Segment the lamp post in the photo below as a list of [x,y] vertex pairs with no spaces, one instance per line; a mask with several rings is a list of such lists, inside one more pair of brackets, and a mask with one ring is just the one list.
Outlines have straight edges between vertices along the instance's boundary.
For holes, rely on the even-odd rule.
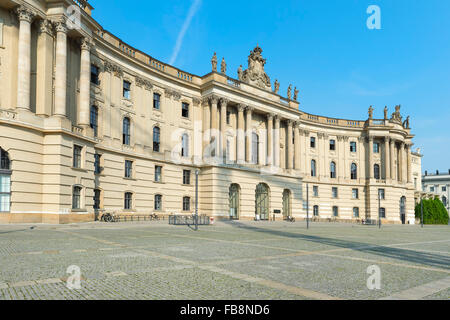
[[198,228],[198,179],[199,171],[197,168],[195,171],[195,229],[197,232]]

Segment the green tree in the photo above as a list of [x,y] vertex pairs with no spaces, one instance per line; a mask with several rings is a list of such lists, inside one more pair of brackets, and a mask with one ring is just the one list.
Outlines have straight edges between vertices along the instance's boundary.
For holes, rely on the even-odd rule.
[[[449,220],[449,215],[444,205],[438,196],[433,199],[422,199],[423,205],[423,216],[424,224],[443,224],[447,225]],[[415,217],[419,219],[421,218],[421,205],[419,201],[415,208]]]

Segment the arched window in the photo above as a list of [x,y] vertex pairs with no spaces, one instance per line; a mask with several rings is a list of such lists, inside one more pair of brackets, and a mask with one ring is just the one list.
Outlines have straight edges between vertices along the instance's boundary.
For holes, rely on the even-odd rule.
[[238,219],[239,217],[239,198],[240,188],[238,184],[231,184],[229,190],[229,209],[230,219]]
[[444,196],[442,196],[442,203],[443,203],[446,208],[447,206],[447,198]]
[[0,148],[0,212],[10,212],[11,188],[11,182],[10,161],[9,156],[7,152]]
[[259,137],[254,131],[252,134],[252,152],[251,163],[255,164],[259,163]]
[[282,205],[283,210],[282,215],[283,213],[283,218],[287,219],[286,218],[291,216],[291,203],[290,205],[291,199],[291,191],[287,189],[286,188],[283,192]]
[[357,165],[354,163],[352,163],[351,166],[351,178],[352,180],[356,180],[357,178]]
[[376,179],[380,179],[380,166],[377,164],[375,164],[374,167],[374,178]]
[[80,209],[81,207],[81,195],[82,187],[80,186],[75,186],[73,187],[72,204],[72,209]]
[[314,205],[313,210],[313,216],[319,216],[319,207],[318,205]]
[[330,177],[332,178],[336,178],[336,164],[335,162],[331,162],[330,165]]
[[126,192],[124,196],[124,209],[127,210],[131,210],[133,205],[132,202],[133,194],[130,192]]
[[188,157],[189,155],[189,137],[186,133],[182,135],[182,143],[181,156],[184,157]]
[[94,105],[92,105],[90,109],[90,126],[93,130],[94,134],[94,138],[98,136],[98,107]]
[[269,189],[267,185],[263,183],[261,183],[257,185],[255,192],[255,211],[256,215],[259,215],[260,220],[268,220],[269,216]]
[[127,117],[126,116],[123,120],[123,144],[128,145],[130,145],[130,119]]
[[156,126],[153,129],[153,151],[156,152],[160,152],[160,128]]
[[311,160],[311,176],[314,177],[316,176],[316,162],[315,160]]

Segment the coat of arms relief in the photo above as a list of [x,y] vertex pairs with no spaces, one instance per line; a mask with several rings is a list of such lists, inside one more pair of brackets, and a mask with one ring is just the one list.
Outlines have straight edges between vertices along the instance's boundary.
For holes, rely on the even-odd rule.
[[262,49],[257,45],[250,53],[248,60],[248,69],[244,70],[240,75],[240,81],[259,87],[266,90],[270,91],[272,90],[271,86],[271,82],[269,76],[265,73],[264,68],[266,61],[261,55]]

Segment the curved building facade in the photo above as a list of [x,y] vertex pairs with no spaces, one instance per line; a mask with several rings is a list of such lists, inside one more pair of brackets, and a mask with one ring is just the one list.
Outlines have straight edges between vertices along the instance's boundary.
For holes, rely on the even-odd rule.
[[411,151],[413,137],[409,125],[409,118],[403,119],[398,105],[390,115],[386,107],[383,119],[374,119],[371,106],[367,120],[345,120],[309,114],[299,109],[298,90],[289,86],[286,98],[279,93],[279,83],[271,81],[264,69],[266,62],[258,45],[249,53],[247,69],[239,68],[236,78],[228,76],[225,61],[218,61],[215,53],[211,61],[212,71],[204,76],[197,76],[164,63],[130,46],[102,28],[91,16],[92,7],[84,0],[0,0],[0,133],[1,163],[0,222],[37,222],[62,223],[93,220],[104,211],[126,214],[157,213],[161,215],[193,213],[195,208],[195,182],[197,173],[199,189],[198,212],[222,219],[244,219],[279,220],[291,216],[301,219],[308,215],[316,220],[343,220],[377,219],[380,213],[383,223],[414,223],[414,166],[420,165],[420,155]]

